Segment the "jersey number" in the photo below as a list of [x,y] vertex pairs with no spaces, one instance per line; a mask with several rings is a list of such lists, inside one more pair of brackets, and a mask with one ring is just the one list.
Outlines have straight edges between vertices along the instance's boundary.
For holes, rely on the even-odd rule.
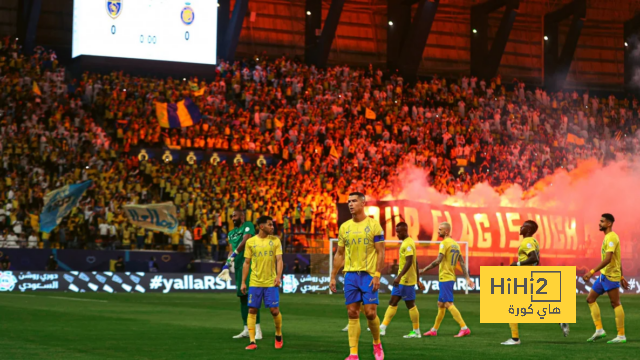
[[459,250],[451,250],[452,255],[451,260],[451,265],[454,266],[455,266],[460,256],[460,254]]

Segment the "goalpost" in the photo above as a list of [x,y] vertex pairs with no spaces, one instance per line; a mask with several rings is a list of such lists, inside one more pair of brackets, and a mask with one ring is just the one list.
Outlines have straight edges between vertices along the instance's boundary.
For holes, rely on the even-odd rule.
[[[424,268],[438,257],[439,245],[443,241],[434,241],[416,240],[416,256],[419,269]],[[402,241],[398,240],[385,240],[386,247],[385,252],[385,267],[388,268],[393,264],[387,260],[393,261],[395,259],[399,262],[399,258],[398,254]],[[333,271],[333,259],[338,242],[338,238],[331,238],[329,244],[330,244],[329,259],[329,277]],[[469,257],[468,242],[463,242],[457,241],[456,243],[461,247],[467,268],[469,268]],[[465,294],[468,294],[468,286],[464,286]],[[389,274],[394,276],[397,274]],[[388,256],[390,252],[392,255]]]

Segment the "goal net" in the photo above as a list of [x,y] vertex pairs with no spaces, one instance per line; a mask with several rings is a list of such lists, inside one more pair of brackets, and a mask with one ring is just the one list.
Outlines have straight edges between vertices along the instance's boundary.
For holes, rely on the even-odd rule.
[[[385,260],[382,276],[387,275],[393,278],[398,274],[399,264],[399,252],[402,241],[398,240],[385,240]],[[439,246],[442,241],[429,241],[415,240],[418,269],[422,269],[438,258]],[[330,242],[329,275],[333,272],[333,258],[338,248],[338,239],[332,238]],[[456,242],[460,247],[460,256],[464,258],[464,262],[468,270],[469,262],[468,242]],[[437,281],[438,273],[438,266],[421,275],[421,281],[425,284],[424,277],[434,277]],[[463,273],[459,262],[456,261],[456,274],[458,277],[458,282],[460,282]],[[466,295],[468,293],[468,288],[463,286]]]

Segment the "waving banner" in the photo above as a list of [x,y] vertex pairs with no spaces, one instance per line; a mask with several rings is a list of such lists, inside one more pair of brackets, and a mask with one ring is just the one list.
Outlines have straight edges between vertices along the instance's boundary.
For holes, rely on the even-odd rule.
[[92,185],[92,181],[90,180],[79,184],[67,185],[46,194],[44,198],[44,206],[40,218],[40,230],[46,233],[50,233],[73,208],[77,205],[79,200],[87,189]]
[[167,233],[174,233],[179,225],[176,213],[176,208],[174,204],[170,202],[164,202],[166,203],[142,205],[128,205],[122,206],[131,223],[140,227]]

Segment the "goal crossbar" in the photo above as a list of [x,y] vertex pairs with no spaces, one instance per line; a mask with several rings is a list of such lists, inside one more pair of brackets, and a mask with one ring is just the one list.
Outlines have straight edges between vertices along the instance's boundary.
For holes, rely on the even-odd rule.
[[[331,238],[329,244],[330,244],[329,259],[329,276],[331,276],[333,269],[333,262],[334,254],[333,249],[334,243],[338,243],[338,238]],[[464,244],[464,250],[465,264],[469,270],[469,253],[468,242],[464,241],[456,241],[457,244]],[[439,244],[443,241],[420,240],[413,241],[417,244]],[[385,240],[385,244],[402,244],[402,240]],[[469,287],[465,286],[465,294],[468,294],[468,288]]]

